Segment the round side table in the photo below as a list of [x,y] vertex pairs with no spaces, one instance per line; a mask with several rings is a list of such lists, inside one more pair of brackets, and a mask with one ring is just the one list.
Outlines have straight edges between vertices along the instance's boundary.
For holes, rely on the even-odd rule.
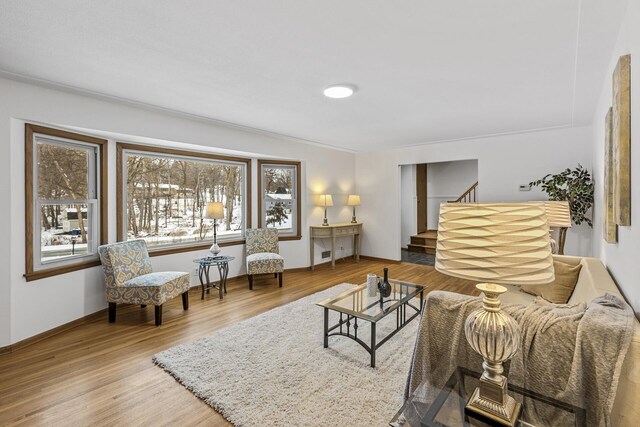
[[[215,288],[219,290],[219,298],[223,300],[223,292],[227,293],[226,285],[228,273],[228,263],[236,258],[235,257],[223,256],[219,256],[213,257],[213,256],[195,259],[192,261],[198,264],[198,274],[202,289],[202,294],[201,299],[204,299],[205,291],[210,294],[210,289]],[[220,279],[217,285],[211,282],[209,275],[210,268],[215,265],[217,266]]]

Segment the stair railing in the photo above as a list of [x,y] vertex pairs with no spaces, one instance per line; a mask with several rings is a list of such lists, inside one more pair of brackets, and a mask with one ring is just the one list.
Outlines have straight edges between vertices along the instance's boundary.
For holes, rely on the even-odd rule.
[[477,199],[477,192],[476,192],[478,184],[477,180],[473,185],[462,194],[458,199],[451,201],[453,203],[476,203]]

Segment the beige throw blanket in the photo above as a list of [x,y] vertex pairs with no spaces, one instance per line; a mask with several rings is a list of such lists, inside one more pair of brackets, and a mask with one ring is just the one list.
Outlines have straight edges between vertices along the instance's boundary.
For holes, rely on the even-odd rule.
[[[620,370],[632,336],[634,315],[629,305],[614,296],[608,294],[594,299],[591,303],[569,307],[530,305],[507,305],[502,308],[519,322],[522,334],[521,346],[505,371],[508,375],[509,382],[578,407],[586,408],[588,425],[609,425],[609,417],[614,401]],[[425,379],[438,388],[443,386],[458,365],[481,373],[482,359],[467,343],[464,333],[464,322],[471,312],[481,307],[481,298],[434,290],[428,296],[417,339],[405,394],[407,399]],[[525,410],[529,419],[548,425],[561,425],[565,414],[560,410],[540,409],[531,402],[526,402]]]

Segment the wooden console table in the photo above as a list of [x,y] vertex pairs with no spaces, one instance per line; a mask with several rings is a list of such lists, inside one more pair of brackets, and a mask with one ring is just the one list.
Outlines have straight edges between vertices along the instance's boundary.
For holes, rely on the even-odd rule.
[[331,224],[327,226],[317,225],[310,226],[310,258],[311,270],[314,270],[314,245],[315,239],[331,239],[331,265],[334,270],[335,266],[335,243],[337,237],[353,236],[353,257],[359,262],[362,228],[363,222],[349,223],[343,223]]

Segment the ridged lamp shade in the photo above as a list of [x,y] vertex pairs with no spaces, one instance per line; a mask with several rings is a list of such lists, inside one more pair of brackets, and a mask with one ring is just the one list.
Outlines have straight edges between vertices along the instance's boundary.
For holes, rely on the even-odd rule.
[[515,426],[522,406],[507,394],[507,379],[503,375],[503,363],[511,358],[518,350],[520,339],[519,327],[516,321],[500,309],[499,295],[507,291],[501,284],[544,284],[554,280],[554,272],[547,218],[544,205],[540,203],[512,203],[490,204],[449,203],[441,204],[437,240],[435,269],[443,273],[457,277],[488,282],[475,285],[484,295],[481,308],[471,313],[465,321],[465,336],[471,347],[483,357],[483,371],[479,387],[474,391],[465,408],[506,426]]
[[550,246],[549,228],[544,208],[541,204],[529,203],[505,203],[487,204],[447,203],[441,205],[439,221],[435,268],[445,274],[466,279],[486,281],[498,284],[512,284],[523,285],[548,283],[554,280],[553,261]]
[[568,201],[545,201],[544,204],[548,223],[550,227],[554,227],[567,228],[571,227],[571,213],[569,203]]
[[208,202],[205,207],[203,214],[203,219],[224,219],[224,210],[223,203],[219,202]]

